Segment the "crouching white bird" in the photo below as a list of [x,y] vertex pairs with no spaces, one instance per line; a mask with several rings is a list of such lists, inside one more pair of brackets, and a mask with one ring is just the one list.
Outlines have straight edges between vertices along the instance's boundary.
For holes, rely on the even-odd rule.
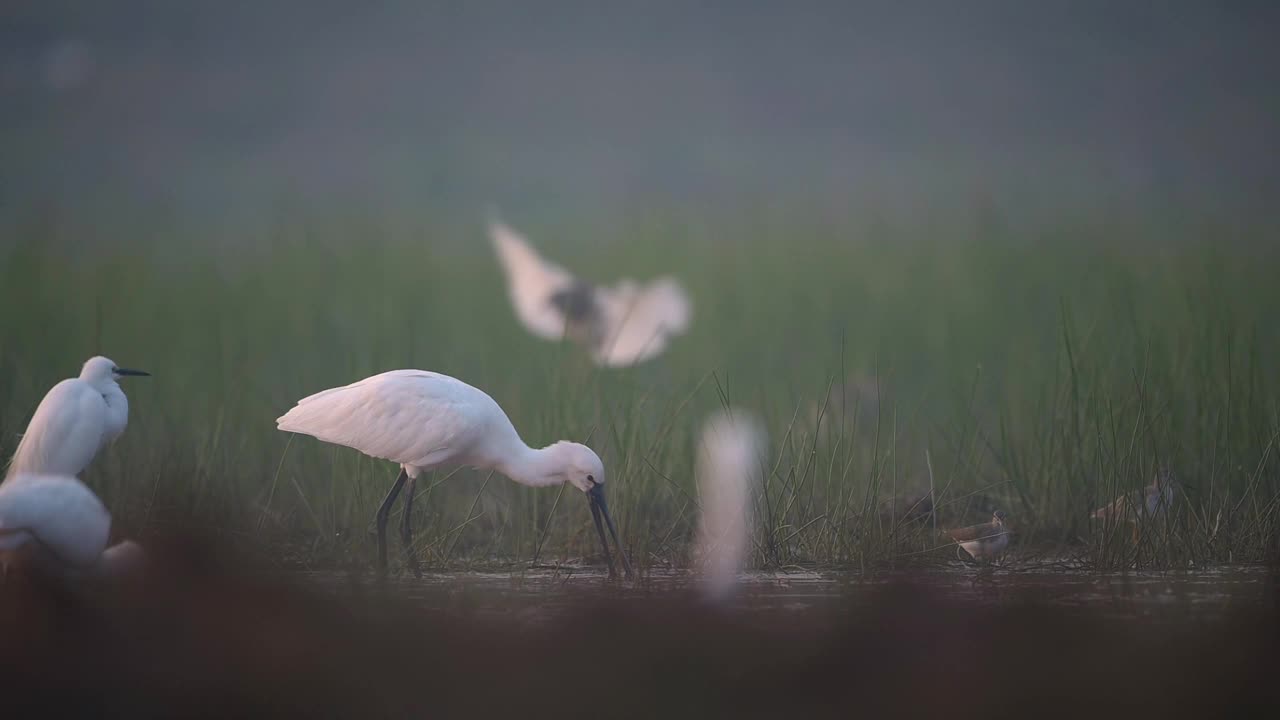
[[683,288],[671,277],[660,277],[643,286],[631,280],[621,280],[613,287],[597,286],[577,278],[563,268],[540,257],[523,236],[506,225],[496,221],[490,223],[490,235],[508,282],[509,293],[518,318],[532,334],[545,339],[558,341],[567,336],[587,349],[597,364],[612,367],[633,365],[663,353],[671,338],[687,331],[691,318],[691,304]]
[[600,519],[605,521],[629,577],[632,570],[618,538],[604,496],[605,470],[599,456],[586,445],[563,441],[536,450],[526,445],[501,407],[486,393],[455,378],[433,372],[407,369],[385,372],[346,386],[323,391],[302,399],[277,421],[279,430],[310,435],[323,441],[350,447],[370,456],[400,463],[401,471],[376,513],[379,569],[386,571],[386,527],[390,511],[403,487],[407,495],[400,534],[409,565],[415,574],[419,571],[412,549],[412,507],[415,481],[423,472],[442,467],[466,466],[496,470],[516,482],[535,488],[570,483],[586,494],[611,576],[617,575]]
[[700,495],[701,510],[695,547],[702,570],[702,592],[707,599],[717,603],[727,600],[737,586],[738,576],[749,557],[751,524],[750,510],[752,491],[759,486],[761,477],[761,457],[766,437],[762,426],[752,415],[739,411],[720,411],[704,424],[695,469]]
[[117,382],[119,378],[129,376],[148,376],[146,372],[119,367],[110,359],[98,355],[85,362],[79,376],[59,382],[45,396],[37,408],[10,462],[6,478],[21,473],[33,473],[76,476],[85,469],[102,447],[114,440],[124,431],[128,420],[128,400]]
[[0,488],[0,552],[10,557],[19,556],[21,564],[58,576],[108,575],[136,568],[142,557],[141,547],[129,540],[107,548],[111,526],[111,516],[97,496],[79,480],[72,476],[19,473],[8,478]]

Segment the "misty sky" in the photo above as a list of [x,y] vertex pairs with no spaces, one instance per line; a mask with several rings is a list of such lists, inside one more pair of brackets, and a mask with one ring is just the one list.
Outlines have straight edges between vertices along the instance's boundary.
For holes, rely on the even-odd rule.
[[11,0],[0,13],[0,202],[52,197],[66,201],[122,194],[213,206],[269,197],[278,192],[469,203],[594,203],[617,198],[689,201],[761,194],[829,199],[862,194],[1036,194],[1053,197],[1266,202],[1280,189],[1276,168],[1279,4],[1268,2],[904,2],[386,3],[288,2],[179,3],[133,0],[105,3]]

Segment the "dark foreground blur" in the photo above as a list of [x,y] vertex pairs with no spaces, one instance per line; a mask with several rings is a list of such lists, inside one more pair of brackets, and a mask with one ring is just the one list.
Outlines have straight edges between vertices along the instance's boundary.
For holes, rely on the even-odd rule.
[[1049,608],[1030,599],[996,608],[968,605],[904,584],[869,590],[875,597],[839,612],[794,613],[771,620],[724,614],[680,599],[637,606],[594,600],[535,628],[498,618],[476,619],[418,608],[368,587],[346,600],[304,587],[212,550],[208,543],[185,540],[167,543],[144,575],[120,583],[67,587],[13,574],[0,585],[0,692],[6,716],[185,717],[379,717],[428,714],[441,717],[694,717],[923,716],[974,717],[1003,712],[1035,713],[1035,717],[1217,717],[1262,706],[1280,710],[1275,650],[1280,639],[1274,572],[1266,604],[1239,608],[1212,622],[1148,624]]

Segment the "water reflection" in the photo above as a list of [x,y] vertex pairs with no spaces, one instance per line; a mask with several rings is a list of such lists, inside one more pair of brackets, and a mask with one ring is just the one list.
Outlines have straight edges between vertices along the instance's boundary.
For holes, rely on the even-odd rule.
[[[1096,573],[1055,564],[1051,567],[981,571],[960,567],[917,572],[898,571],[866,576],[848,573],[799,570],[743,573],[732,607],[739,612],[777,614],[857,608],[877,597],[872,590],[893,584],[907,584],[930,591],[935,596],[979,605],[998,606],[1036,602],[1069,611],[1083,611],[1115,617],[1174,621],[1189,618],[1216,619],[1232,608],[1262,605],[1268,598],[1268,575],[1265,566],[1230,566],[1175,572]],[[505,572],[483,571],[428,573],[421,578],[389,579],[379,586],[372,579],[331,572],[303,573],[304,580],[341,596],[366,593],[378,586],[424,610],[496,616],[534,622],[559,618],[583,600],[608,600],[622,606],[649,603],[656,599],[682,599],[694,596],[696,576],[688,571],[659,569],[650,571],[631,583],[609,583],[604,569],[568,566],[559,568],[533,568]]]

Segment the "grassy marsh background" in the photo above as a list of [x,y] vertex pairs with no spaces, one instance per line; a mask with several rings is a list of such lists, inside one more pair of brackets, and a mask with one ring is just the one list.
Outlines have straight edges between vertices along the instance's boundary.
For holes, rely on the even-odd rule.
[[[547,255],[587,277],[604,280],[672,273],[687,285],[696,305],[692,331],[655,362],[622,372],[595,370],[574,347],[538,341],[517,325],[479,216],[384,217],[368,210],[286,209],[229,242],[212,242],[178,218],[156,216],[114,228],[65,224],[54,214],[7,218],[0,231],[0,452],[7,457],[43,393],[96,352],[155,375],[129,384],[131,427],[85,474],[128,534],[143,535],[173,524],[199,525],[284,562],[325,567],[372,560],[372,514],[395,473],[392,464],[275,430],[273,420],[301,396],[395,367],[429,368],[457,376],[493,394],[530,444],[587,439],[607,462],[610,496],[625,542],[639,565],[686,564],[697,504],[692,472],[696,434],[709,410],[726,403],[759,413],[771,432],[765,485],[757,494],[756,562],[764,567],[812,563],[864,569],[953,558],[930,524],[902,523],[880,510],[882,501],[935,488],[940,526],[983,521],[995,506],[1008,512],[1021,556],[1074,554],[1099,566],[1182,566],[1192,562],[1257,561],[1274,552],[1280,531],[1279,390],[1276,379],[1279,245],[1272,227],[1154,213],[1131,217],[1100,212],[1013,222],[988,209],[886,217],[758,206],[745,213],[652,212],[596,218],[510,217]],[[531,490],[466,470],[427,478],[416,506],[419,552],[429,563],[557,562],[595,553],[586,505],[573,491]],[[1126,530],[1090,528],[1088,510],[1149,481],[1160,463],[1193,487],[1170,521],[1132,545]],[[880,387],[877,409],[822,403],[829,390],[853,381]]]

